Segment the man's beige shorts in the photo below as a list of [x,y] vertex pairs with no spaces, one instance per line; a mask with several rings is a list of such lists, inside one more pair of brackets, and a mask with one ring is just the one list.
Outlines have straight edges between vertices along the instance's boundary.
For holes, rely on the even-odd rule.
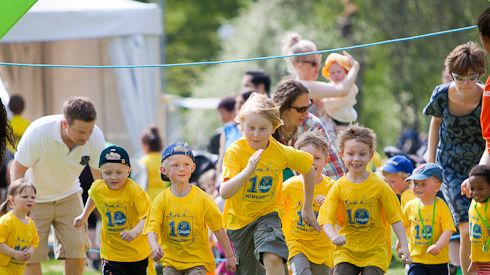
[[39,245],[28,263],[35,263],[48,260],[48,254],[49,250],[48,243],[48,238],[52,224],[55,234],[54,251],[56,259],[77,259],[86,258],[86,253],[90,247],[90,243],[87,232],[86,226],[77,229],[73,227],[73,219],[82,213],[83,207],[83,202],[79,193],[76,193],[58,201],[43,203],[37,203],[31,214],[37,228],[39,236]]

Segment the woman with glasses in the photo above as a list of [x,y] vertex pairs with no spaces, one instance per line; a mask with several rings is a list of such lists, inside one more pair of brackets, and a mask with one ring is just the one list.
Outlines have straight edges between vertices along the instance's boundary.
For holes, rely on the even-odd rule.
[[[281,143],[292,147],[301,134],[307,131],[318,130],[326,139],[330,143],[329,154],[329,161],[325,167],[324,174],[336,180],[344,174],[343,164],[333,143],[329,136],[327,135],[324,127],[319,119],[308,111],[311,105],[309,89],[299,81],[290,79],[282,81],[277,85],[273,94],[273,100],[279,107],[280,114],[283,124],[276,131],[273,136]],[[292,176],[292,172],[286,170],[284,174],[284,180]]]
[[461,184],[468,176],[470,169],[479,162],[485,147],[485,142],[482,136],[480,123],[481,105],[483,86],[477,80],[485,73],[484,62],[484,51],[473,42],[469,42],[458,46],[448,55],[445,61],[445,66],[452,78],[451,82],[437,86],[434,90],[429,102],[422,112],[426,115],[431,117],[428,145],[428,162],[437,162],[443,169],[443,182],[441,189],[445,199],[450,208],[455,223],[459,228],[461,236],[460,241],[460,253],[461,265],[464,275],[469,265],[470,245],[468,219],[468,212],[471,201],[461,193]]
[[[336,83],[317,81],[320,70],[321,59],[321,55],[317,54],[303,55],[295,56],[288,59],[288,71],[293,79],[299,80],[311,90],[310,96],[313,102],[310,111],[321,119],[322,122],[327,129],[330,136],[335,140],[335,123],[326,112],[322,98],[342,97],[347,95],[354,85],[359,69],[359,63],[355,60],[347,52],[342,53],[347,57],[352,67],[343,81]],[[297,33],[290,33],[285,38],[283,42],[283,53],[287,55],[294,54],[299,54],[317,51],[317,46],[312,41],[304,39]]]

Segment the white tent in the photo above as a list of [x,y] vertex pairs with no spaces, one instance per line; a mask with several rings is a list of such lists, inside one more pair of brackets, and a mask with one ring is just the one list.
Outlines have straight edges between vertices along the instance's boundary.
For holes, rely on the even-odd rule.
[[[39,0],[0,41],[0,61],[16,63],[74,64],[79,65],[123,65],[156,64],[160,63],[160,37],[162,33],[162,17],[160,8],[155,4],[148,4],[127,0]],[[97,123],[103,130],[108,141],[125,146],[136,155],[141,152],[139,138],[140,132],[151,123],[163,124],[158,121],[157,110],[158,98],[161,87],[161,71],[157,69],[72,69],[9,67],[0,67],[0,76],[10,94],[19,94],[25,97],[27,105],[25,116],[32,119],[51,113],[59,113],[63,101],[72,96],[87,96],[95,102],[98,113]]]

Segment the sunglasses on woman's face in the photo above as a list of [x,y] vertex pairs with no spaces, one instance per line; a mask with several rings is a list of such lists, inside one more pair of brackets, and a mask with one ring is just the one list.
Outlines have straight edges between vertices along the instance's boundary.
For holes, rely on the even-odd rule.
[[474,73],[469,75],[463,76],[453,73],[451,74],[454,80],[459,81],[475,81],[479,78],[480,74],[478,73]]
[[314,67],[315,67],[320,64],[319,63],[317,60],[304,60],[299,62],[305,64],[309,64]]
[[311,99],[310,102],[308,106],[297,107],[293,106],[289,107],[295,110],[299,113],[305,113],[312,104]]

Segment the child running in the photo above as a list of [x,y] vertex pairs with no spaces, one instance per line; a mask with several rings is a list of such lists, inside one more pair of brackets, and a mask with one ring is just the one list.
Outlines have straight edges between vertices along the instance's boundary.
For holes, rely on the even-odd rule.
[[406,157],[402,155],[397,155],[392,157],[381,167],[381,171],[386,181],[390,186],[395,193],[400,196],[401,209],[403,210],[407,202],[415,198],[416,198],[412,188],[410,188],[410,181],[405,181],[411,174],[414,168],[412,162]]
[[[390,223],[400,243],[399,254],[406,263],[409,259],[407,239],[400,215],[401,210],[395,194],[385,182],[373,173],[367,171],[366,167],[374,153],[376,145],[376,138],[373,130],[357,125],[353,125],[346,128],[338,137],[340,153],[348,173],[338,180],[331,189],[325,202],[320,209],[318,220],[327,235],[336,246],[334,253],[335,274],[383,274],[387,271],[391,258],[391,242],[387,237],[389,233],[386,223]],[[334,224],[340,224],[340,229],[337,233],[334,229]],[[338,221],[337,216],[346,221]]]
[[162,153],[162,162],[160,170],[163,176],[170,180],[171,186],[160,193],[153,201],[145,229],[151,249],[153,261],[162,261],[164,268],[163,274],[182,275],[186,274],[199,275],[215,271],[215,264],[208,237],[208,230],[212,230],[225,252],[226,258],[226,268],[230,271],[235,271],[236,265],[236,259],[234,255],[228,238],[223,228],[221,214],[214,200],[201,189],[189,183],[190,176],[196,167],[192,150],[184,143],[179,142],[167,146]]
[[469,211],[470,236],[471,246],[471,264],[468,271],[471,272],[476,272],[478,275],[483,274],[490,274],[490,236],[489,232],[490,228],[490,224],[489,220],[490,216],[490,210],[488,210],[488,200],[490,196],[490,166],[486,165],[477,165],[471,169],[469,174],[470,190],[472,200]]
[[35,206],[36,188],[31,183],[22,178],[17,180],[9,186],[7,199],[0,207],[0,243],[0,274],[6,274],[19,275],[23,274],[27,262],[38,245],[39,239],[34,222],[29,216],[30,211]]
[[[319,230],[312,208],[312,200],[315,178],[315,172],[312,166],[312,155],[281,144],[271,136],[281,124],[279,109],[272,100],[263,95],[253,94],[241,109],[236,118],[244,134],[242,138],[234,142],[226,151],[223,164],[223,181],[220,187],[220,193],[225,200],[224,219],[228,235],[234,246],[238,261],[237,274],[273,274],[285,274],[285,264],[288,258],[288,250],[281,227],[281,222],[277,213],[282,181],[282,171],[288,167],[303,174],[304,182],[304,202],[301,216],[305,224]],[[265,272],[263,267],[259,263],[265,265]]]
[[106,148],[100,153],[99,164],[103,179],[94,181],[89,191],[89,198],[81,215],[75,218],[73,224],[77,229],[86,223],[89,216],[96,206],[102,217],[101,244],[100,254],[103,261],[103,274],[123,274],[146,275],[150,250],[149,246],[142,234],[146,216],[150,207],[150,198],[140,186],[129,178],[131,170],[130,160],[127,151],[118,146],[114,145]]
[[442,184],[443,170],[439,165],[432,163],[425,163],[414,170],[411,176],[405,181],[414,180],[414,193],[417,198],[412,200],[407,203],[403,211],[404,215],[404,225],[410,233],[409,251],[412,262],[409,267],[408,274],[413,275],[448,274],[448,263],[449,259],[448,248],[448,244],[452,234],[456,231],[450,210],[444,201],[436,196]]
[[[304,180],[302,176],[297,176],[289,179],[283,184],[281,198],[281,203],[284,208],[284,214],[282,218],[283,229],[289,251],[289,260],[291,269],[293,275],[300,274],[311,274],[316,275],[329,274],[329,269],[333,267],[333,254],[334,246],[325,234],[305,224],[301,216],[301,211],[303,204],[303,184]],[[295,144],[296,148],[312,155],[314,160],[313,167],[315,170],[315,184],[314,194],[313,211],[317,214],[327,195],[329,190],[333,186],[334,180],[322,175],[322,169],[328,161],[329,144],[319,132],[315,131],[311,131],[303,134]]]

